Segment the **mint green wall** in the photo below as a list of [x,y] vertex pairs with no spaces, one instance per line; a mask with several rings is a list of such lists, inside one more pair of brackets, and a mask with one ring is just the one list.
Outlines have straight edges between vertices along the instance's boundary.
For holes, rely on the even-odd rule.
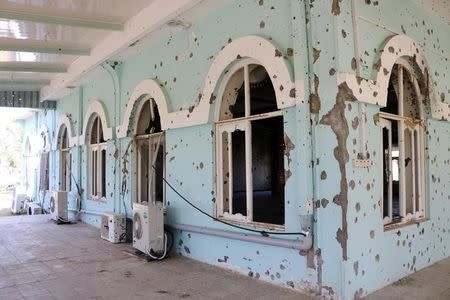
[[[289,170],[293,173],[286,185],[286,231],[299,231],[301,217],[314,209],[314,248],[305,253],[294,250],[218,238],[184,232],[177,235],[175,247],[177,252],[202,261],[223,266],[277,284],[320,293],[329,298],[356,299],[449,255],[450,216],[447,210],[450,197],[450,123],[428,119],[428,182],[429,220],[416,225],[411,225],[384,233],[380,210],[380,201],[382,190],[381,132],[372,119],[381,107],[355,101],[347,91],[337,87],[338,73],[355,73],[355,40],[359,40],[358,49],[361,55],[361,76],[366,79],[376,79],[373,67],[387,38],[403,33],[423,44],[438,98],[450,104],[449,69],[450,27],[424,11],[413,0],[397,1],[374,1],[356,0],[360,37],[354,36],[351,0],[279,1],[241,1],[235,0],[195,22],[190,29],[175,32],[141,49],[139,53],[120,62],[112,70],[105,64],[86,79],[86,83],[58,101],[57,114],[54,119],[40,118],[50,125],[63,113],[70,115],[77,134],[81,134],[84,115],[90,102],[97,99],[104,103],[110,124],[114,129],[123,123],[124,113],[133,90],[144,79],[157,79],[167,94],[169,112],[196,106],[212,61],[228,42],[247,35],[258,35],[270,40],[286,55],[293,77],[305,83],[305,98],[315,100],[314,105],[320,104],[320,110],[310,113],[310,101],[283,110],[286,134],[294,143]],[[214,212],[214,191],[213,124],[211,119],[208,124],[166,131],[167,179],[185,196],[210,214]],[[116,139],[108,142],[107,202],[90,201],[83,192],[81,208],[91,211],[114,211],[131,216],[131,196],[132,150],[126,151],[130,138]],[[220,225],[199,215],[168,189],[167,194],[168,208],[167,221],[225,229]],[[355,168],[353,162],[360,150],[359,125],[352,126],[361,104],[366,108],[368,149],[374,164],[371,168]],[[87,146],[72,149],[74,176],[85,190],[87,185]],[[99,216],[82,214],[83,221],[98,225]],[[71,191],[71,206],[75,205],[76,191]],[[122,198],[121,187],[124,182],[125,192]],[[287,55],[289,49],[293,49],[293,55]],[[54,159],[55,171],[59,162]]]

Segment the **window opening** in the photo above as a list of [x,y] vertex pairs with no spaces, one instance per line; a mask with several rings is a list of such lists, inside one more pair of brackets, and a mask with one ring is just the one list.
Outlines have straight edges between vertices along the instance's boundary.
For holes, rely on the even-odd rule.
[[69,139],[67,127],[63,126],[61,129],[62,133],[60,137],[60,184],[59,189],[62,191],[71,191],[71,157],[69,145]]
[[285,183],[284,160],[284,127],[282,113],[277,107],[275,92],[270,77],[264,67],[254,64],[248,64],[234,72],[224,91],[221,110],[221,120],[216,124],[217,188],[219,198],[218,205],[218,216],[238,221],[284,225],[284,191]]
[[95,116],[94,120],[93,120],[90,134],[89,157],[89,189],[91,198],[97,200],[106,198],[106,155],[107,145],[104,139],[103,135],[103,131],[101,121],[99,116]]
[[422,104],[422,96],[419,85],[412,70],[400,64],[396,64],[391,75],[388,91],[387,107],[380,109],[380,126],[382,130],[383,160],[383,219],[385,225],[402,222],[425,217],[425,171],[424,159],[425,155],[424,138],[424,110]]
[[165,136],[161,129],[160,116],[156,104],[152,98],[145,101],[142,106],[136,126],[135,147],[136,151],[135,162],[135,192],[134,201],[138,203],[146,203],[149,201],[157,201],[164,202],[165,196],[165,185],[163,181],[165,174]]

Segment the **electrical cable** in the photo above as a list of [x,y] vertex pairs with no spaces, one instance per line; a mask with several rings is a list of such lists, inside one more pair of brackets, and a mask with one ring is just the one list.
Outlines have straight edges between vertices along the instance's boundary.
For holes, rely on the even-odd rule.
[[164,251],[162,255],[161,256],[157,256],[153,255],[151,250],[149,251],[148,251],[147,255],[151,258],[155,260],[162,260],[166,257],[167,253],[167,239],[168,241],[167,235],[168,234],[164,233]]
[[[168,187],[172,190],[183,200],[196,210],[203,214],[204,215],[212,219],[228,226],[247,231],[261,234],[263,236],[267,237],[270,235],[297,235],[306,236],[308,235],[304,232],[275,232],[271,231],[259,230],[248,228],[233,224],[226,222],[209,214],[193,204],[193,203],[186,198],[167,181],[165,177],[162,177],[162,179]],[[156,170],[156,169],[154,165],[151,166]]]

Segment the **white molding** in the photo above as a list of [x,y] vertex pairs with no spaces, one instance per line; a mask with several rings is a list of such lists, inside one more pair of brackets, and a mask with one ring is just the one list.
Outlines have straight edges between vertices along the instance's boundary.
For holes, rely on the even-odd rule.
[[[117,138],[123,138],[129,135],[130,126],[133,126],[132,132],[133,136],[135,133],[135,129],[138,117],[144,103],[149,99],[153,99],[157,105],[160,117],[162,130],[169,128],[169,117],[166,94],[159,84],[154,79],[146,79],[141,82],[134,90],[128,101],[123,120],[122,125],[116,129]],[[134,111],[136,115],[133,122],[131,121],[133,112]]]
[[[277,104],[280,109],[290,107],[305,101],[304,94],[304,82],[301,80],[294,82],[290,71],[289,62],[278,48],[268,40],[258,36],[251,35],[239,38],[233,41],[224,48],[217,56],[213,62],[206,77],[204,87],[198,105],[190,110],[183,110],[169,113],[168,128],[177,128],[198,125],[208,123],[210,116],[211,106],[217,105],[220,100],[217,97],[214,103],[210,103],[210,99],[215,96],[216,90],[221,83],[221,79],[224,73],[237,62],[241,59],[249,58],[254,60],[264,67],[270,76],[274,87],[277,99]],[[299,88],[302,90],[295,90]]]
[[396,35],[387,40],[382,50],[378,51],[382,53],[379,60],[380,68],[377,73],[375,80],[361,78],[349,73],[342,73],[338,74],[338,85],[346,83],[358,100],[362,102],[379,105],[385,107],[387,100],[387,90],[392,69],[395,63],[403,57],[408,57],[413,58],[423,74],[429,73],[429,80],[428,85],[430,89],[430,102],[432,117],[437,119],[450,120],[450,105],[440,101],[436,95],[432,78],[432,73],[429,68],[427,60],[422,46],[411,38],[405,35]]
[[103,136],[106,141],[113,139],[113,130],[110,126],[109,118],[108,118],[104,104],[100,100],[91,101],[84,116],[83,129],[82,135],[79,136],[78,145],[86,145],[86,134],[89,128],[88,127],[89,124],[93,115],[98,115],[102,123]]
[[77,146],[78,142],[78,137],[76,136],[74,128],[72,123],[70,119],[67,114],[61,114],[59,118],[57,126],[56,137],[52,144],[53,151],[58,149],[58,142],[59,138],[60,130],[63,125],[67,127],[68,133],[69,143],[69,147],[72,147]]

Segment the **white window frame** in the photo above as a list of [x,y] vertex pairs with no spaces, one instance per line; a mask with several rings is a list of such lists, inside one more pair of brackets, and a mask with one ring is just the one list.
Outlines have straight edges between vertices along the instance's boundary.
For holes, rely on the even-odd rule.
[[[97,115],[98,120],[97,124],[97,128],[91,128],[91,134],[94,129],[97,130],[97,143],[93,144],[89,144],[88,149],[88,175],[89,187],[88,189],[89,193],[89,197],[93,200],[102,201],[106,201],[106,179],[104,187],[102,184],[103,180],[106,175],[107,149],[107,142],[100,143],[100,129],[103,130],[100,117]],[[105,172],[103,175],[102,169],[103,159],[105,166]],[[103,150],[105,152],[105,156],[103,158],[102,154]],[[95,125],[95,117],[93,123]]]
[[[383,218],[383,223],[386,229],[393,225],[399,225],[413,221],[426,219],[426,179],[425,156],[425,128],[423,102],[420,91],[419,85],[416,78],[412,76],[415,94],[418,98],[420,119],[415,119],[404,116],[404,88],[403,84],[404,72],[405,67],[411,75],[415,72],[405,63],[397,63],[398,69],[398,115],[382,112],[378,112],[380,130],[387,129],[389,138],[388,149],[389,157],[386,163],[388,175],[388,215]],[[393,123],[398,123],[398,140],[399,162],[405,162],[405,130],[411,135],[411,153],[412,175],[413,181],[412,192],[413,198],[408,201],[412,201],[412,207],[413,213],[407,213],[406,209],[407,205],[406,192],[406,175],[405,173],[406,167],[404,163],[399,163],[399,211],[401,218],[400,222],[393,223],[393,174],[392,164],[393,160],[392,153],[393,149],[392,144],[392,127]],[[383,191],[381,206],[381,211],[384,215],[384,193]],[[382,158],[385,159],[385,154],[382,150]],[[381,178],[385,178],[383,173]],[[416,184],[418,189],[416,194]],[[383,167],[382,172],[386,171]]]
[[[253,60],[249,59],[233,67],[224,79],[220,91],[218,99],[222,99],[229,79],[235,72],[243,68],[244,76],[245,102],[245,116],[243,117],[219,121],[215,122],[215,145],[216,187],[217,202],[216,200],[216,216],[225,220],[257,227],[262,227],[276,229],[284,229],[284,225],[256,222],[253,221],[253,185],[252,162],[252,121],[282,116],[284,115],[281,110],[255,115],[251,115],[249,65],[255,64],[265,66]],[[224,184],[226,175],[224,167],[223,138],[223,133],[228,133],[227,143],[230,150],[232,145],[231,134],[236,131],[245,131],[245,158],[246,164],[245,168],[246,186],[246,216],[239,216],[232,214],[233,197],[232,166],[232,151],[228,151],[228,173],[231,175],[227,177],[229,193],[228,208],[228,213],[224,208]],[[216,113],[220,116],[220,108]]]
[[[137,135],[134,139],[135,158],[134,164],[135,170],[133,174],[134,176],[133,184],[135,193],[133,193],[133,203],[156,202],[156,172],[153,167],[155,164],[158,156],[159,150],[162,146],[163,156],[165,152],[165,136],[164,131],[152,134],[144,135]],[[147,194],[150,195],[150,199],[141,199],[143,186],[141,172],[145,167],[150,175],[147,187],[148,191]],[[142,141],[148,141],[148,158],[147,166],[143,166],[141,156],[139,144]],[[164,183],[163,185],[163,202],[165,206],[166,192],[166,188]],[[165,176],[166,170],[166,166],[165,157],[163,157],[163,176]]]

